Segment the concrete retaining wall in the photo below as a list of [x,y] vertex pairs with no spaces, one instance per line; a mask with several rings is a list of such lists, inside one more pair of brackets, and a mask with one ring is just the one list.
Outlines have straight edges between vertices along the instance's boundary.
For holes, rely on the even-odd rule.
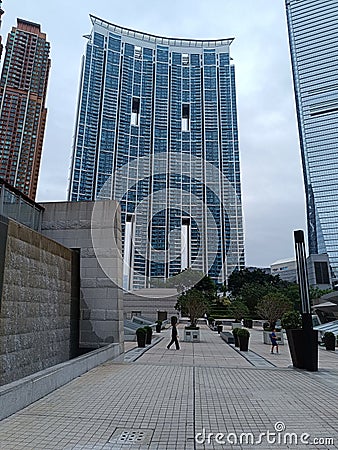
[[54,366],[4,386],[0,387],[0,421],[43,397],[93,368],[105,362],[118,356],[123,350],[123,344],[110,344],[105,347],[98,349],[69,361]]

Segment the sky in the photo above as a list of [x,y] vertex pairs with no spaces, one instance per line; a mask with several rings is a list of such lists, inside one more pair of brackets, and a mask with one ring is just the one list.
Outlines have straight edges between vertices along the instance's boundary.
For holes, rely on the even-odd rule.
[[37,201],[62,201],[67,199],[68,182],[73,140],[81,61],[86,41],[82,36],[91,33],[90,13],[118,25],[162,36],[202,39],[236,38],[231,46],[231,55],[236,67],[236,79],[245,239],[246,266],[267,267],[276,260],[294,257],[293,229],[305,229],[305,202],[293,89],[284,0],[209,0],[205,2],[193,0],[173,0],[166,2],[151,0],[116,2],[109,0],[71,0],[48,1],[44,0],[3,0],[2,6],[5,11],[1,32],[4,39],[18,17],[41,24],[41,30],[46,33],[51,46],[51,69],[47,100],[48,115],[37,196]]

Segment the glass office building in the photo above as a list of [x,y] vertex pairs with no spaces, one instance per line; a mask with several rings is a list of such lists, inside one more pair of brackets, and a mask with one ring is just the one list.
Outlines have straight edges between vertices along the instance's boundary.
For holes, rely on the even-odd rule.
[[244,268],[244,259],[240,172],[234,68],[228,50],[233,39],[211,40],[193,40],[161,37],[124,28],[91,16],[93,27],[88,39],[83,60],[72,162],[69,198],[72,202],[113,198],[120,201],[122,213],[122,227],[124,251],[124,288],[131,289],[150,287],[154,279],[161,282],[188,268],[208,274],[217,282],[222,283],[235,268]]
[[338,27],[338,2],[334,0],[286,0],[286,6],[296,102],[301,152],[302,158],[307,206],[308,237],[310,254],[327,253],[336,276],[338,275]]

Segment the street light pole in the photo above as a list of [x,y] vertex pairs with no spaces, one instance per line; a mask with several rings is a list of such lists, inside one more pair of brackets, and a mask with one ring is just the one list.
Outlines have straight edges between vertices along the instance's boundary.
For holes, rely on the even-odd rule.
[[304,234],[303,230],[295,230],[294,234],[295,250],[297,266],[297,274],[301,300],[302,314],[302,322],[304,346],[304,369],[311,371],[318,371],[318,352],[317,333],[314,333],[313,329],[312,320],[310,299],[308,277],[307,273],[306,258],[304,239]]

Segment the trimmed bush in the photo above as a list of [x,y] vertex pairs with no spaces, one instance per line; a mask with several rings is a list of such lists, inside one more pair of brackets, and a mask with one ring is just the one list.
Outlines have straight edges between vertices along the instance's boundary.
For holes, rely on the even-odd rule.
[[[239,337],[250,337],[250,331],[245,328],[238,328],[237,335]],[[235,331],[234,329],[233,331]]]
[[281,321],[282,328],[286,329],[284,330],[291,329],[300,329],[302,326],[302,320],[301,315],[299,312],[295,311],[290,311],[283,314]]
[[237,333],[237,336],[239,341],[239,345],[240,351],[248,351],[248,347],[250,335],[250,332],[245,328],[240,328]]
[[239,347],[238,331],[242,328],[234,328],[232,331],[233,337],[234,335],[235,347]]
[[336,339],[334,333],[330,332],[325,332],[323,337],[323,341],[327,350],[335,351],[335,347]]
[[143,328],[141,327],[136,330],[136,335],[137,339],[138,347],[145,347],[146,343],[146,341],[147,331]]

